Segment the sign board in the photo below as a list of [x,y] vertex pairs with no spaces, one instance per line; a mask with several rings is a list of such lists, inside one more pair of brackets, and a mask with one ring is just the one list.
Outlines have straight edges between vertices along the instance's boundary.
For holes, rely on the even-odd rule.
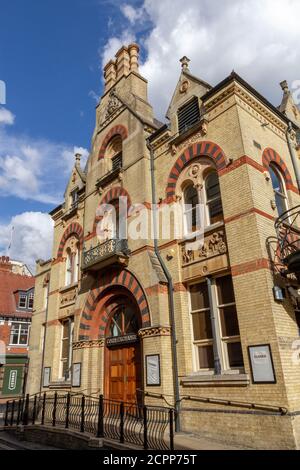
[[106,339],[106,343],[107,347],[113,347],[122,345],[131,344],[138,342],[138,336],[135,334],[126,334],[128,335],[112,337]]
[[6,365],[4,369],[4,374],[2,390],[2,395],[18,395],[22,393],[23,377],[23,366]]
[[160,367],[160,356],[158,355],[149,355],[147,356],[146,357],[146,380],[147,386],[160,386],[161,384]]
[[81,383],[81,363],[74,363],[72,367],[72,387],[80,387]]
[[256,384],[275,384],[276,380],[273,362],[270,344],[265,345],[249,346],[248,349],[250,363],[253,383]]
[[49,387],[50,381],[51,372],[51,368],[50,367],[46,367],[44,368],[43,381],[43,387]]

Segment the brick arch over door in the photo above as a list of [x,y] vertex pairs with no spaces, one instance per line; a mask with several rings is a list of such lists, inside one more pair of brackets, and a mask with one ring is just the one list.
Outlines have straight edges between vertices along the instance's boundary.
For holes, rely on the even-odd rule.
[[106,148],[111,139],[115,136],[120,135],[122,139],[122,141],[126,139],[128,136],[128,131],[126,127],[122,125],[118,125],[118,126],[113,127],[106,135],[102,143],[99,153],[98,159],[100,159],[104,158]]
[[202,142],[196,143],[187,148],[181,156],[177,160],[173,166],[171,171],[169,175],[168,182],[166,190],[167,199],[172,199],[175,195],[175,190],[177,181],[180,174],[183,168],[192,160],[197,157],[202,156],[206,156],[213,159],[216,165],[217,170],[220,171],[224,169],[227,165],[227,159],[224,153],[220,147],[216,144],[207,140]]
[[113,288],[113,289],[109,291],[112,297],[114,294],[114,288],[123,288],[130,294],[133,296],[139,309],[141,317],[142,328],[151,327],[149,306],[144,292],[137,278],[129,271],[125,269],[121,271],[111,271],[103,275],[99,275],[95,286],[90,292],[88,296],[83,310],[81,316],[81,320],[79,330],[79,341],[86,341],[97,338],[93,338],[92,326],[94,318],[94,315],[101,315],[98,331],[98,338],[104,337],[106,328],[109,319],[110,309],[105,309],[101,312],[96,310],[99,302],[106,300],[105,294],[109,289]]
[[67,227],[61,239],[58,250],[57,254],[57,258],[62,258],[64,247],[67,240],[70,236],[75,235],[77,236],[81,247],[83,242],[83,229],[80,224],[79,225],[76,221]]
[[270,163],[275,163],[280,169],[283,175],[287,189],[291,189],[293,185],[292,179],[289,171],[285,163],[278,153],[273,149],[271,148],[266,148],[263,153],[262,160],[264,168],[268,171],[269,169]]
[[[103,204],[109,204],[114,200],[118,199],[120,197],[127,197],[127,203],[128,211],[131,206],[131,199],[129,194],[124,188],[117,186],[119,187],[114,187],[109,190],[101,199],[99,205],[99,206]],[[94,222],[93,229],[93,233],[95,233],[97,226],[98,222],[102,220],[102,216],[98,215],[96,215]]]

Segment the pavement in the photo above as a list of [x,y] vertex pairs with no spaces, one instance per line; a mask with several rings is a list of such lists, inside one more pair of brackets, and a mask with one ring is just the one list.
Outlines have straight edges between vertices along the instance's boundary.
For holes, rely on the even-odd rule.
[[174,444],[175,450],[218,450],[222,451],[229,450],[227,451],[234,450],[250,450],[249,448],[236,446],[217,441],[218,440],[209,439],[201,436],[197,436],[192,434],[180,433],[175,433]]

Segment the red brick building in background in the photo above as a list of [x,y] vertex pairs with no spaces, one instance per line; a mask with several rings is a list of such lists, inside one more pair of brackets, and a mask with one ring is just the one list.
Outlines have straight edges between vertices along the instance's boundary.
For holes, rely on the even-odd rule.
[[10,260],[9,257],[3,256],[0,259],[0,406],[9,399],[23,395],[27,373],[28,363],[28,348],[30,328],[33,307],[34,289],[35,279],[25,265],[19,262]]

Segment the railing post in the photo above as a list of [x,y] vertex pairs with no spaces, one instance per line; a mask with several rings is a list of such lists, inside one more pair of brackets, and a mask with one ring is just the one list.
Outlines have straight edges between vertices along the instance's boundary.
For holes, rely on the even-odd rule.
[[34,399],[33,408],[32,418],[32,422],[33,426],[35,424],[36,414],[36,408],[37,396],[35,395]]
[[29,394],[27,394],[26,397],[25,401],[25,405],[23,417],[23,424],[24,426],[28,425],[29,406]]
[[69,421],[70,405],[70,398],[71,396],[69,391],[67,395],[66,411],[66,415],[65,428],[68,429],[69,427]]
[[22,399],[19,399],[18,402],[18,409],[17,416],[17,420],[16,424],[19,425],[20,421],[21,409]]
[[11,417],[10,424],[12,427],[13,423],[14,415],[15,404],[15,400],[13,400],[12,402],[12,406]]
[[173,409],[170,409],[169,412],[169,421],[170,439],[170,450],[174,450],[174,413]]
[[147,412],[147,407],[145,406],[143,406],[143,416],[144,434],[144,450],[147,450],[148,448],[148,429]]
[[99,399],[98,412],[98,422],[97,433],[97,437],[100,438],[104,437],[104,404],[103,395],[100,395]]
[[46,401],[46,392],[44,392],[43,397],[42,413],[41,420],[41,425],[44,425],[45,417]]
[[124,443],[124,404],[125,403],[121,402],[120,407],[120,443]]
[[57,392],[55,392],[54,397],[53,409],[52,420],[52,426],[55,427],[56,423],[56,416],[57,400]]
[[6,404],[5,414],[4,425],[5,426],[7,427],[8,425],[8,419],[9,405],[9,401],[7,401]]
[[80,430],[83,434],[84,430],[85,420],[85,397],[83,394],[81,402],[81,426]]

